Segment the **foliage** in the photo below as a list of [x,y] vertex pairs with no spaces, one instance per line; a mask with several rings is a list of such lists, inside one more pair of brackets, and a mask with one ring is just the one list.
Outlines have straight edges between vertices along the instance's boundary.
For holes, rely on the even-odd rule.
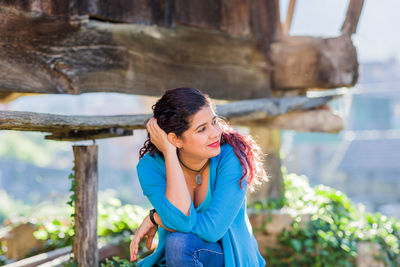
[[[107,239],[117,236],[122,236],[124,241],[130,241],[130,237],[134,232],[147,214],[145,210],[139,206],[126,204],[127,205],[122,205],[118,199],[108,199],[105,203],[100,202],[98,206],[98,236]],[[39,224],[39,230],[35,232],[35,238],[42,240],[46,240],[46,251],[72,245],[74,233],[73,225],[71,220],[65,220],[53,219],[53,220]]]
[[5,243],[4,241],[0,241],[0,266],[2,266],[6,264],[6,260],[7,260],[5,256]]
[[119,199],[114,198],[110,198],[105,202],[99,203],[98,210],[98,214],[99,218],[98,223],[98,235],[104,237],[106,236],[111,238],[117,236],[122,236],[125,243],[126,242],[130,242],[131,236],[135,231],[141,223],[147,214],[147,211],[141,207],[136,205],[123,205]]
[[[75,192],[76,184],[77,184],[76,182],[74,173],[72,171],[69,176],[68,178],[71,179],[71,188],[68,190],[73,193],[70,196],[70,200],[66,203],[72,208],[74,208],[74,204],[76,200],[76,196]],[[71,218],[74,218],[75,214],[74,212],[72,213],[71,214]],[[75,168],[75,167],[73,167],[72,169],[74,172]]]
[[137,265],[136,261],[134,262],[133,263],[125,259],[121,259],[118,257],[112,257],[112,259],[106,259],[105,262],[100,264],[101,266],[102,267],[136,267]]
[[[379,244],[381,248],[381,258],[387,266],[400,266],[400,221],[394,218],[388,218],[379,214],[363,213],[341,192],[326,186],[321,185],[311,188],[306,177],[290,174],[285,176],[285,200],[276,200],[257,203],[252,207],[258,210],[270,210],[284,203],[284,209],[292,213],[295,218],[291,230],[283,230],[278,238],[280,249],[268,249],[267,255],[270,266],[354,266],[357,253],[357,246],[360,241],[367,241]],[[301,221],[301,214],[312,214],[309,222]]]

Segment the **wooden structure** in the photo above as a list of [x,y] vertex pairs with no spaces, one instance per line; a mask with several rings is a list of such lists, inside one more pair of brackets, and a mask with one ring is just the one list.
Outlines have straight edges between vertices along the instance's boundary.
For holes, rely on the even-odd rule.
[[[340,87],[351,87],[357,82],[358,68],[356,50],[351,40],[351,34],[355,32],[364,0],[350,0],[341,35],[333,38],[302,36],[293,37],[288,35],[296,1],[291,0],[285,22],[281,22],[279,14],[279,0],[157,0],[153,1],[133,0],[95,1],[61,0],[57,1],[39,0],[0,0],[0,100],[7,101],[26,93],[75,94],[90,92],[116,92],[143,95],[159,96],[167,89],[177,87],[197,87],[214,98],[229,100],[243,100],[218,107],[218,112],[229,119],[232,123],[258,127],[310,131],[338,132],[343,126],[341,120],[324,105],[333,97],[307,98],[306,91],[312,88],[326,89]],[[50,132],[48,139],[59,140],[84,140],[129,135],[133,129],[143,128],[145,120],[151,115],[92,117],[77,116],[73,117],[23,112],[0,112],[0,129]],[[79,266],[97,266],[96,226],[96,195],[93,190],[97,187],[96,147],[74,148],[77,167],[76,174],[80,181],[76,209],[78,215],[74,253]],[[81,219],[90,221],[89,225],[81,224]],[[87,254],[79,251],[91,247]],[[90,201],[85,200],[90,191]]]

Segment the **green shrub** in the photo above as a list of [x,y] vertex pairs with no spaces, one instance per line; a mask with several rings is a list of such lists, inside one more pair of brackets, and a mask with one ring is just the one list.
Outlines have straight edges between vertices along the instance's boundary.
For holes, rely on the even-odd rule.
[[[147,214],[145,210],[139,206],[135,205],[122,205],[118,199],[110,198],[106,202],[98,204],[98,224],[97,228],[98,232],[98,236],[104,239],[110,239],[116,236],[122,236],[125,242],[129,242],[131,234],[132,235]],[[58,219],[54,219],[47,222],[38,223],[39,230],[34,233],[34,234],[37,239],[46,241],[45,251],[51,250],[67,246],[73,243],[74,230],[70,219],[66,219],[62,220]]]
[[[360,241],[366,241],[379,244],[381,248],[381,254],[380,259],[385,262],[385,266],[400,266],[400,221],[394,218],[389,218],[378,213],[364,213],[350,201],[346,195],[339,191],[326,186],[321,185],[311,188],[306,177],[293,174],[284,175],[285,191],[284,199],[271,200],[255,203],[252,207],[257,210],[269,210],[282,207],[293,214],[295,218],[292,224],[293,230],[283,230],[278,237],[280,249],[268,249],[266,253],[269,265],[276,266],[354,266],[357,255],[357,246]],[[311,214],[311,221],[306,223],[301,222],[300,214]]]
[[105,261],[101,263],[100,264],[101,267],[136,267],[137,265],[136,261],[134,262],[133,263],[125,259],[121,259],[118,257],[112,257],[112,259],[105,259]]

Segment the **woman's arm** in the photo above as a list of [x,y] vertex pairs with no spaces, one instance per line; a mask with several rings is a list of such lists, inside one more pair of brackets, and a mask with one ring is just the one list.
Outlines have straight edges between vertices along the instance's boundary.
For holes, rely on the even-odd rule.
[[191,200],[188,214],[184,213],[173,204],[166,196],[166,189],[167,185],[166,172],[165,168],[163,167],[164,163],[160,156],[157,155],[151,156],[147,153],[139,162],[136,168],[140,184],[144,194],[150,201],[159,216],[162,227],[182,232],[190,232],[196,221],[197,214],[192,201]]
[[165,195],[170,202],[181,211],[186,215],[189,215],[191,203],[191,197],[187,187],[186,181],[176,153],[176,149],[167,152],[164,155],[165,159],[166,175],[166,190]]
[[167,178],[165,195],[172,204],[186,215],[189,215],[191,203],[191,197],[187,187],[183,172],[180,166],[176,151],[176,147],[170,142],[166,133],[158,126],[156,118],[151,118],[146,125],[146,127],[150,135],[150,141],[163,153],[165,160],[166,176]]
[[160,226],[168,231],[173,232],[175,232],[175,230],[171,229],[168,228],[163,225],[160,217],[157,213],[158,212],[155,212],[153,217],[154,217],[155,222]]

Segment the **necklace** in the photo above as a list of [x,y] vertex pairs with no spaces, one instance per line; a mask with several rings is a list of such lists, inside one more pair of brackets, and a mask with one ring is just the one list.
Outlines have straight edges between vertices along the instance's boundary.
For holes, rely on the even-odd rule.
[[181,164],[186,168],[194,172],[198,173],[195,178],[196,184],[201,185],[202,181],[202,177],[201,173],[206,166],[209,161],[209,158],[207,161],[200,170],[197,170],[199,171],[190,168],[184,164],[181,160],[179,156],[179,152],[177,155],[178,155],[178,159]]

